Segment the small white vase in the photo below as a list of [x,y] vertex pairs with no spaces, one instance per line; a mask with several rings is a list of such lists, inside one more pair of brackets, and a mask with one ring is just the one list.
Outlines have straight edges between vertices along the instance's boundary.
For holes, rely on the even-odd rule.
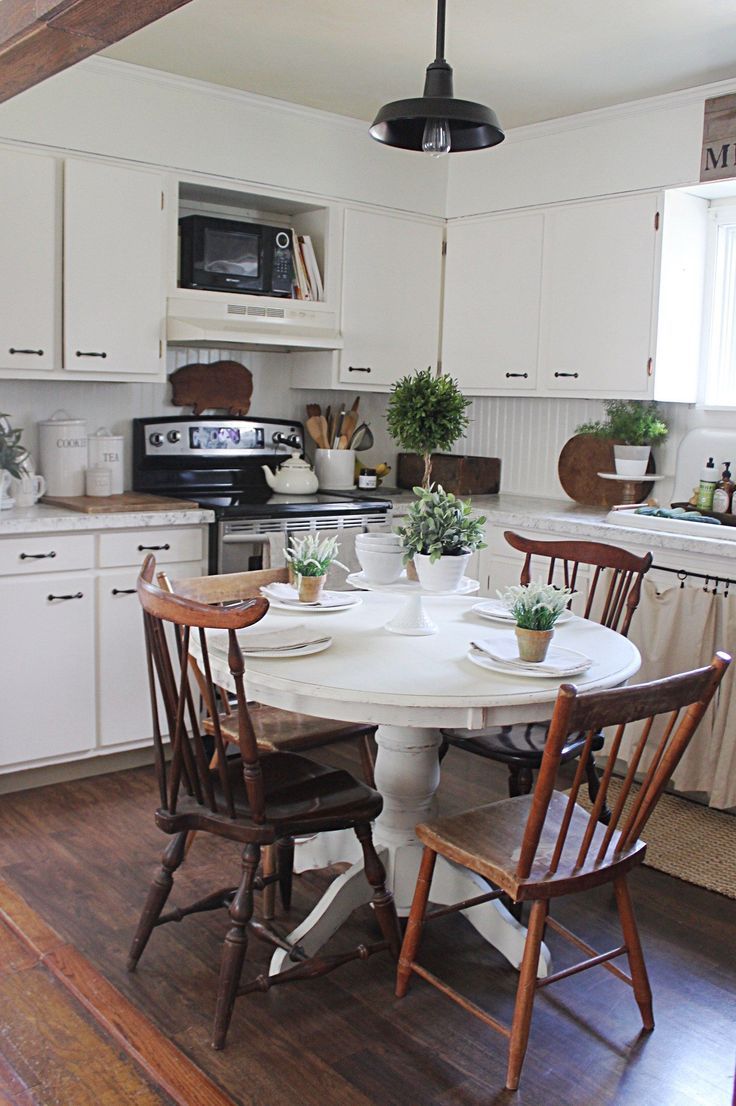
[[471,556],[470,552],[461,555],[449,556],[442,556],[432,563],[428,555],[420,554],[415,554],[414,561],[420,585],[428,592],[452,592],[458,590]]
[[616,474],[634,479],[641,478],[646,474],[651,451],[650,446],[613,445]]

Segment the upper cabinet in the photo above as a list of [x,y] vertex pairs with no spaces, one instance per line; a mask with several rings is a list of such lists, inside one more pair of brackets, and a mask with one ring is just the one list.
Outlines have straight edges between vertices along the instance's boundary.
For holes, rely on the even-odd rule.
[[0,213],[0,368],[18,371],[50,372],[59,367],[60,310],[59,287],[61,254],[58,209],[60,193],[58,188],[59,164],[53,157],[10,150],[0,150],[0,176],[2,180],[2,200]]
[[476,393],[532,390],[536,387],[539,334],[544,216],[535,212],[500,216],[481,222],[450,223],[447,234],[442,365],[444,371],[459,379],[465,389]]
[[119,376],[129,374],[158,376],[163,370],[165,301],[165,256],[164,179],[160,174],[96,162],[69,160],[65,163],[64,224],[64,364],[69,371]]
[[439,222],[432,223],[399,216],[348,208],[345,212],[342,265],[342,332],[344,347],[339,355],[339,383],[358,388],[381,386],[384,390],[407,373],[437,364],[441,292],[443,227]]

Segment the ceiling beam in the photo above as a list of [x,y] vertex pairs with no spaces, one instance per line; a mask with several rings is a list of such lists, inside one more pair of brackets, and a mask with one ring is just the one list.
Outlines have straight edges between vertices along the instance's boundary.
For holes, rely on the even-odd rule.
[[185,4],[190,0],[0,0],[0,102],[8,99],[85,58],[107,47]]

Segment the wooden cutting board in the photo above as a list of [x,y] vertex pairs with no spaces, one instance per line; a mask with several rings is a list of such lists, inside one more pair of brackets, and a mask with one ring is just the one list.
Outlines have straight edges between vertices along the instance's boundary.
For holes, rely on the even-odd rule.
[[200,505],[195,502],[186,500],[162,497],[145,493],[132,491],[108,496],[95,497],[89,496],[43,496],[41,503],[57,506],[82,513],[97,514],[132,512],[173,511],[197,509]]
[[[558,471],[560,482],[566,494],[575,501],[582,504],[609,508],[623,502],[622,493],[624,483],[599,478],[597,472],[615,472],[613,444],[610,440],[588,435],[576,435],[565,443],[559,458]],[[635,502],[646,500],[652,489],[653,484],[644,480],[630,483],[626,486],[635,488]],[[651,455],[647,472],[655,472],[653,459]]]
[[172,388],[172,403],[177,406],[192,408],[194,414],[198,415],[207,410],[225,410],[234,416],[243,416],[248,413],[253,389],[252,374],[243,364],[230,360],[220,360],[209,363],[194,363],[180,367],[170,377]]

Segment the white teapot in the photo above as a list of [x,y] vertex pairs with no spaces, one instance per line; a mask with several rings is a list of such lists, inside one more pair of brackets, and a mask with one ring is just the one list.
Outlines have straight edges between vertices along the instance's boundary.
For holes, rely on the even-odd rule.
[[275,473],[267,466],[262,466],[267,484],[278,494],[310,495],[316,492],[318,488],[318,479],[308,462],[298,456],[292,456],[281,465]]

